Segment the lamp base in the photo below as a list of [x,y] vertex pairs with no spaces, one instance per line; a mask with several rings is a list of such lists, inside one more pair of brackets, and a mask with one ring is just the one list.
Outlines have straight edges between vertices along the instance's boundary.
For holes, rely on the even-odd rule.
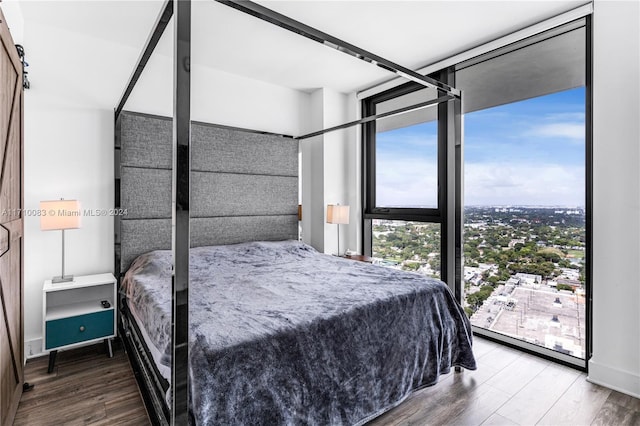
[[72,275],[66,275],[62,276],[57,276],[52,278],[52,282],[53,284],[60,283],[70,282],[74,281],[74,276]]

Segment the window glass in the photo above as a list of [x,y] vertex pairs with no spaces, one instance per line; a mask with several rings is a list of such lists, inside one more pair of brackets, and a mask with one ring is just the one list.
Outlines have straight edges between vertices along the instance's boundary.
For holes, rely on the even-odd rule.
[[372,220],[372,255],[375,263],[393,268],[417,272],[423,275],[436,278],[440,277],[441,248],[440,233],[441,225],[437,223],[431,223],[391,220],[377,220]]
[[437,121],[426,122],[376,133],[376,199],[376,207],[421,208],[436,208],[438,195],[438,148]]
[[583,359],[586,345],[585,272],[585,91],[583,87],[466,114],[465,167],[465,218],[464,249],[465,309],[473,325]]

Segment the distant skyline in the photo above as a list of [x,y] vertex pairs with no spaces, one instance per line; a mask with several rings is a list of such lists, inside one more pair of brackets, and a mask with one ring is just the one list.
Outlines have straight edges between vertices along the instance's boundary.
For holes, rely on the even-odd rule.
[[[464,119],[465,206],[558,206],[572,207],[585,206],[585,89],[583,87],[465,114]],[[379,206],[435,206],[437,193],[437,127],[435,121],[380,133],[377,136],[377,200]]]

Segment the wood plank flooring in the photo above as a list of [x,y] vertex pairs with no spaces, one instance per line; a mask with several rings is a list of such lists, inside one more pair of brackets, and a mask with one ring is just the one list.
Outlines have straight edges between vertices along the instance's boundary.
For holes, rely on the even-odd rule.
[[[478,370],[444,375],[437,385],[416,392],[400,405],[382,416],[370,422],[367,426],[454,425],[563,425],[578,426],[583,425],[640,426],[640,400],[587,382],[585,374],[480,338],[474,338],[474,350],[479,366]],[[59,352],[55,372],[47,375],[47,357],[28,361],[25,370],[25,380],[36,385],[34,390],[23,395],[14,425],[145,425],[149,424],[127,357],[121,348],[115,349],[114,358],[107,358],[101,345]]]
[[32,391],[23,393],[13,425],[93,425],[149,425],[148,417],[126,354],[120,345],[114,344],[114,358],[108,358],[103,344],[58,352],[56,367],[51,374],[47,374],[48,356],[27,361],[25,369],[25,381],[36,386]]
[[474,351],[478,364],[478,370],[443,375],[437,385],[413,393],[405,402],[371,422],[367,426],[454,425],[519,425],[580,426],[585,425],[640,426],[640,400],[588,382],[584,373],[544,360],[478,337],[474,337]]

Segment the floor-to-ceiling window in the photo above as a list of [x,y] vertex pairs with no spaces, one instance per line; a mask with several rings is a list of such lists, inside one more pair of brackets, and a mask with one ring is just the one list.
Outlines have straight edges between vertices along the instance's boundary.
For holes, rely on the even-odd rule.
[[464,307],[476,332],[510,342],[573,364],[583,365],[587,354],[587,247],[586,206],[587,137],[586,22],[582,19],[456,66],[456,86],[464,92],[464,240]]
[[[588,205],[589,142],[587,19],[581,19],[461,63],[455,66],[454,86],[463,91],[464,148],[463,167],[464,233],[460,249],[464,254],[462,303],[476,332],[582,367],[589,355]],[[442,210],[437,191],[454,189],[442,187],[442,171],[443,139],[438,137],[437,110],[377,123],[374,131],[365,132],[365,149],[373,147],[365,158],[365,193],[373,203],[368,203],[370,221],[366,222],[365,247],[380,264],[438,277],[441,264],[444,222],[454,218],[454,212]],[[422,100],[427,92],[407,94],[400,88],[364,102],[365,113],[372,114],[388,108]]]
[[585,87],[578,88],[470,113],[465,116],[466,143],[465,150],[465,296],[464,305],[473,325],[520,339],[583,359],[586,347],[586,317],[585,264],[586,235],[585,220]]

